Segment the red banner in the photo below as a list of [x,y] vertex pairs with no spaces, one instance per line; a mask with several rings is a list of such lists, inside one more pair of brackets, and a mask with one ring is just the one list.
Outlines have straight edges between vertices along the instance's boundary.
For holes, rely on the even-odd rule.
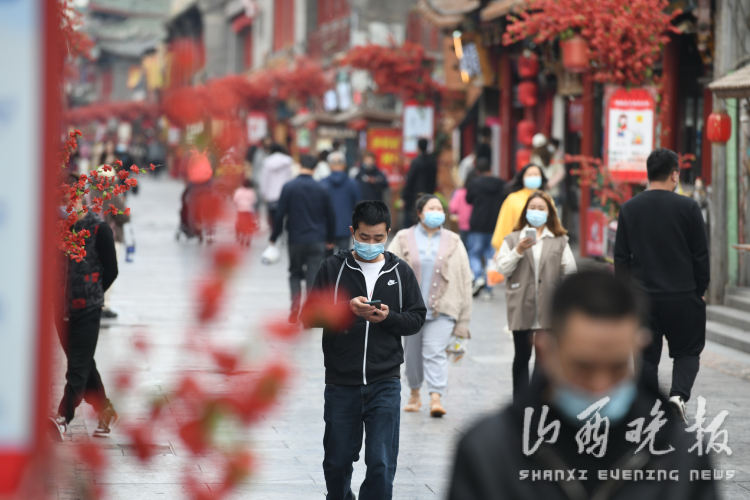
[[376,164],[387,176],[390,184],[396,184],[400,182],[402,176],[400,167],[402,159],[402,135],[401,130],[389,128],[375,128],[367,130],[367,150],[372,152],[376,157]]

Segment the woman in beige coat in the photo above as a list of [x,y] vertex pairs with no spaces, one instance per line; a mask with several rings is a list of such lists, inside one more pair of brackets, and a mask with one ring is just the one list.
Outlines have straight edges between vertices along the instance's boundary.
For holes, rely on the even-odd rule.
[[568,242],[567,234],[558,217],[552,197],[541,191],[536,191],[530,195],[511,233],[503,241],[494,263],[495,269],[506,276],[506,300],[508,325],[513,335],[514,344],[513,377],[513,398],[516,402],[529,384],[529,363],[531,356],[534,332],[550,328],[547,304],[558,281],[563,275],[575,272],[576,263]]
[[427,312],[425,324],[418,334],[404,338],[406,379],[411,389],[411,395],[404,411],[415,412],[421,409],[420,389],[424,380],[431,398],[430,414],[434,417],[442,417],[446,412],[441,403],[441,398],[447,385],[447,348],[452,335],[468,339],[472,300],[472,273],[465,248],[457,234],[441,227],[445,220],[445,211],[440,201],[435,195],[423,195],[416,203],[419,221],[415,226],[399,231],[388,250],[407,262],[412,267],[420,285]]

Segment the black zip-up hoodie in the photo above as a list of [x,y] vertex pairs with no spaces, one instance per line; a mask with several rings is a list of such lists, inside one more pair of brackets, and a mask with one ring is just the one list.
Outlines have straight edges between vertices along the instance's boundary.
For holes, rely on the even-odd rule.
[[[371,300],[380,300],[389,307],[389,316],[383,321],[376,324],[357,317],[347,331],[332,331],[324,328],[322,342],[326,372],[325,379],[326,384],[351,385],[366,385],[383,379],[400,377],[400,366],[404,360],[401,337],[418,333],[425,320],[426,310],[418,283],[412,269],[402,260],[389,252],[385,252],[385,262],[376,282]],[[342,251],[324,260],[313,284],[313,290],[333,290],[335,302],[348,302],[354,297],[367,296],[365,277],[357,261],[350,251]],[[311,305],[305,303],[301,317],[315,317],[304,310]],[[307,328],[323,326],[316,324],[305,324]]]

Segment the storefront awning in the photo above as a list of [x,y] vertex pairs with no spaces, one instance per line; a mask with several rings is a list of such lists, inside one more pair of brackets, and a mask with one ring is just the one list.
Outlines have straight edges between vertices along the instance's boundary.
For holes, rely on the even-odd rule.
[[464,15],[477,9],[480,5],[479,0],[420,0],[417,6],[417,10],[430,22],[439,28],[448,29],[457,27],[461,24]]
[[524,3],[522,0],[495,0],[487,5],[480,13],[480,17],[482,21],[490,21],[509,14],[514,8]]
[[726,99],[729,98],[750,98],[750,63],[742,68],[724,76],[716,80],[709,84],[709,88],[717,97]]

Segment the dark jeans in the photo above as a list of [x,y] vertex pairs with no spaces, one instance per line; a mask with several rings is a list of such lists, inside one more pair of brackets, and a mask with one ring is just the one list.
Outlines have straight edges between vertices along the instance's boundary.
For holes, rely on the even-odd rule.
[[[529,386],[529,362],[531,357],[533,346],[533,330],[512,331],[514,346],[514,357],[512,367],[513,402],[518,402],[520,397],[525,393]],[[534,378],[538,374],[537,358],[535,358],[534,369]]]
[[304,280],[306,285],[306,290],[310,291],[316,275],[325,256],[325,243],[315,243],[289,244],[289,283],[291,295],[291,313],[296,316],[299,312],[301,300],[301,281]]
[[358,460],[362,444],[363,430],[365,435],[365,451],[366,477],[359,490],[359,500],[386,500],[392,498],[393,483],[396,471],[399,441],[401,379],[392,378],[366,385],[348,386],[327,384],[325,390],[324,419],[325,423],[323,468],[327,487],[327,500],[350,500],[354,498],[351,486],[353,463]]
[[275,200],[275,202],[266,202],[267,215],[270,229],[273,229],[275,223],[276,215],[278,210],[279,202]]
[[99,413],[109,404],[103,384],[95,363],[94,358],[99,332],[101,316],[101,308],[79,313],[73,313],[68,320],[59,320],[57,329],[60,340],[67,359],[66,383],[61,401],[58,410],[58,414],[64,417],[68,423],[73,419],[75,410],[84,398]]
[[673,360],[672,382],[669,396],[681,396],[686,402],[690,397],[692,388],[699,369],[699,357],[705,345],[706,317],[706,303],[695,294],[650,296],[649,326],[652,333],[652,342],[643,350],[643,377],[646,382],[658,389],[658,368],[663,346],[663,338],[666,337],[670,356]]

